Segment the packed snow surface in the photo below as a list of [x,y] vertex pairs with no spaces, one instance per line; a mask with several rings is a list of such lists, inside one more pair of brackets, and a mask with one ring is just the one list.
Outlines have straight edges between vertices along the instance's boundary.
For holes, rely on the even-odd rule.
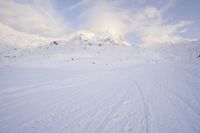
[[173,45],[168,45],[157,47],[143,48],[135,46],[131,46],[119,45],[109,37],[98,39],[96,40],[93,34],[88,34],[84,37],[77,33],[69,39],[54,41],[43,46],[32,48],[20,48],[9,45],[1,40],[0,64],[0,133],[200,133],[200,62],[199,53],[200,51],[199,42]]

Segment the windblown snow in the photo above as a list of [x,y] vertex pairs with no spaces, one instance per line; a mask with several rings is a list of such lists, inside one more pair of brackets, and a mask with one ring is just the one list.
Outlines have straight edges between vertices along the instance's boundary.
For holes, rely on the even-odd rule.
[[169,44],[147,47],[131,46],[121,37],[108,32],[102,33],[93,33],[85,31],[80,31],[65,37],[48,39],[17,32],[1,24],[0,39],[0,126],[0,133],[200,133],[200,127],[200,41],[184,42],[177,44]]

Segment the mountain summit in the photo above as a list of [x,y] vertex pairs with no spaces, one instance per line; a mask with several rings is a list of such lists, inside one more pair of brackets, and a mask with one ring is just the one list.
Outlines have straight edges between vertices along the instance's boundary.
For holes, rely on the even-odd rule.
[[117,45],[121,45],[130,46],[130,44],[120,35],[114,34],[110,32],[106,31],[107,32],[93,32],[81,30],[76,32],[75,32],[69,35],[69,36],[67,40],[70,41],[74,41],[78,43],[93,45],[101,45],[108,44]]

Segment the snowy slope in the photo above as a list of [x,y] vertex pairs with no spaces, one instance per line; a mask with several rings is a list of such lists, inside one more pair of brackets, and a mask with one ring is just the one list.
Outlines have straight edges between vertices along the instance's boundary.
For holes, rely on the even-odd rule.
[[58,40],[47,43],[38,47],[29,49],[25,48],[18,48],[12,47],[8,45],[0,45],[6,47],[7,50],[2,50],[5,48],[2,48],[0,65],[7,65],[24,66],[22,65],[29,66],[62,66],[71,64],[74,65],[80,61],[85,62],[85,65],[91,64],[95,61],[101,64],[111,64],[126,65],[131,63],[138,64],[154,63],[175,61],[176,62],[181,62],[197,60],[200,53],[200,41],[192,42],[187,42],[180,44],[156,46],[148,48],[135,46],[117,45],[110,43],[99,43],[98,41],[92,42],[86,41],[82,38],[91,38],[89,37],[83,37],[83,34],[79,35],[76,35],[76,37],[65,39],[67,40]]
[[[123,38],[107,33],[93,33],[86,31],[81,31],[73,33],[65,38],[48,39],[39,41],[38,47],[27,48],[28,44],[34,37],[30,38],[15,31],[9,31],[14,36],[18,35],[25,38],[22,42],[14,37],[8,35],[7,39],[1,37],[0,48],[0,133],[84,133],[180,133],[199,133],[200,131],[200,73],[200,45],[199,41],[193,42],[185,42],[181,44],[167,45],[148,47],[127,46]],[[27,47],[18,47],[18,44]]]
[[197,59],[200,54],[200,41],[198,40],[196,41],[186,41],[181,43],[175,44],[169,44],[165,46],[160,46],[149,48],[151,50],[157,53],[164,58],[169,61],[177,61],[192,60]]
[[200,92],[199,88],[200,70],[199,63],[190,63],[186,64],[174,63],[161,63],[157,64],[151,64],[147,65],[131,66],[127,68],[106,68],[97,69],[94,64],[84,69],[84,64],[79,64],[79,66],[58,68],[23,68],[1,67],[0,72],[1,76],[0,83],[1,88],[0,93],[0,132],[13,133],[19,132],[22,133],[31,133],[33,132],[42,133],[46,132],[51,133],[59,132],[60,133],[72,132],[79,133],[85,132],[90,133],[127,133],[131,132],[152,133],[170,133],[175,132],[188,133],[198,133],[200,130],[200,101],[199,96]]

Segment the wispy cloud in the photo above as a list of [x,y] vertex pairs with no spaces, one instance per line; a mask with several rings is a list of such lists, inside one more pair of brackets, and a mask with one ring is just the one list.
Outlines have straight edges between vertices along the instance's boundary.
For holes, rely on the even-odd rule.
[[189,21],[180,21],[172,24],[166,23],[161,10],[156,9],[158,8],[152,7],[147,7],[143,10],[140,10],[134,15],[130,18],[132,22],[132,31],[130,32],[134,32],[140,36],[142,40],[145,44],[160,43],[169,43],[173,42],[182,41],[183,39],[179,34],[182,30],[189,26],[189,25],[193,23]]
[[20,31],[32,34],[36,34],[44,36],[57,36],[66,31],[67,25],[66,27],[67,24],[62,23],[62,20],[56,12],[53,7],[51,3],[51,1],[45,0],[47,1],[38,0],[26,2],[27,1],[20,1],[12,0],[6,1],[8,0],[4,0],[0,1],[0,20],[2,23],[7,25],[19,31]]
[[92,2],[92,0],[80,0],[80,1],[76,3],[71,5],[64,10],[62,11],[65,12],[66,12],[74,10],[78,8],[79,8],[79,7]]

